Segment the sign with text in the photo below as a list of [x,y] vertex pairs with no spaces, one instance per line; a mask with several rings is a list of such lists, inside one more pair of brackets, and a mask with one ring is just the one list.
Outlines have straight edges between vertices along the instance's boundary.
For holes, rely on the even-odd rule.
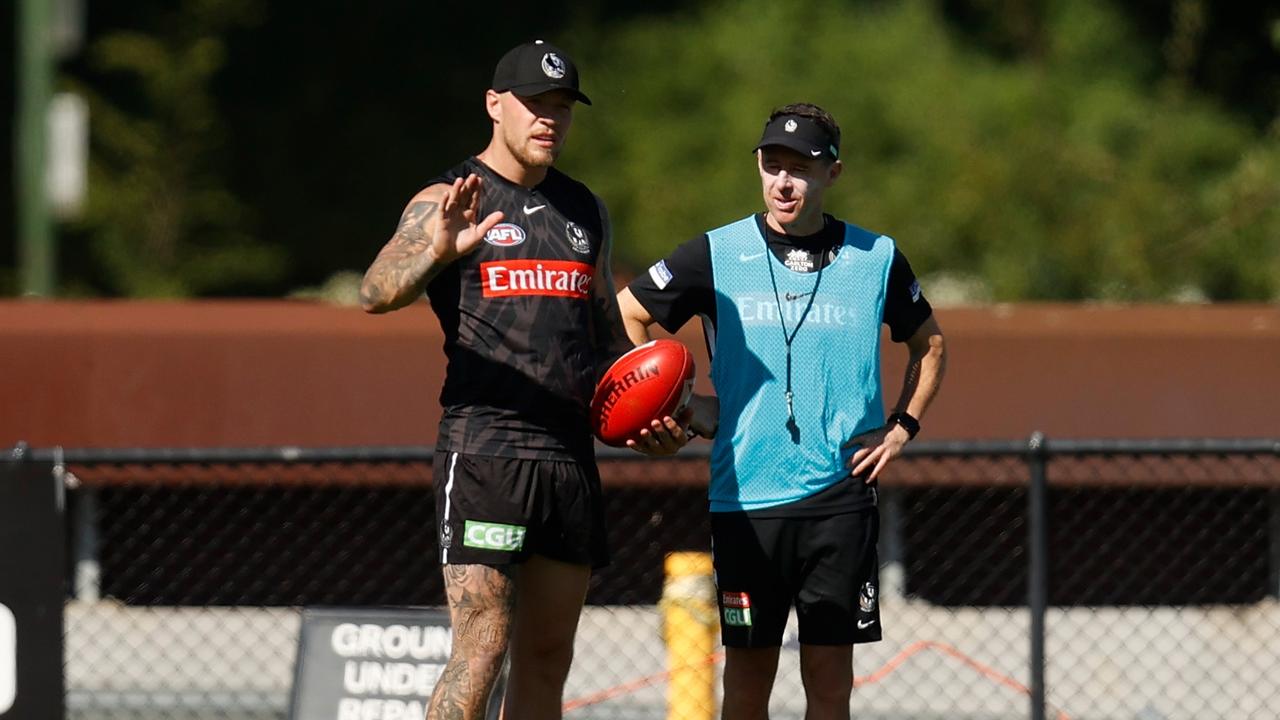
[[0,602],[0,715],[12,709],[16,695],[16,678],[17,668],[16,645],[16,618],[10,609]]
[[0,720],[63,717],[63,642],[64,496],[49,463],[8,460],[0,461]]
[[[381,609],[334,609],[306,609],[302,617],[290,715],[291,720],[420,720],[425,717],[428,701],[450,655],[451,630],[447,611],[403,608]],[[502,678],[492,697],[488,717],[497,720],[502,696]]]

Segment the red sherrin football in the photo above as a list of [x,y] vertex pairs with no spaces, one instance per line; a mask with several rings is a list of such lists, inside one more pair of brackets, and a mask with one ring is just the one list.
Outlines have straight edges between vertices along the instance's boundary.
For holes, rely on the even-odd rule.
[[641,429],[649,428],[652,420],[675,414],[689,401],[694,385],[695,365],[692,353],[682,343],[669,339],[658,339],[637,347],[620,357],[604,375],[597,387],[591,405],[591,423],[597,438],[610,446],[625,446],[627,440],[637,438]]

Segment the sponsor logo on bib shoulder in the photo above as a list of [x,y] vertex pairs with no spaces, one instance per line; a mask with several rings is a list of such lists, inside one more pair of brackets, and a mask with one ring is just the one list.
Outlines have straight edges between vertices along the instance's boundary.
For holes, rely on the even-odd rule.
[[649,274],[655,285],[660,290],[664,290],[673,278],[673,274],[669,269],[664,260],[660,260],[649,268]]

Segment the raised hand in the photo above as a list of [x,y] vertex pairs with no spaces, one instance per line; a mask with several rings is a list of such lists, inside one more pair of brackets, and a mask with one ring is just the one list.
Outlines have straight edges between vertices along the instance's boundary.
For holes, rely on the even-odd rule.
[[475,250],[491,228],[502,219],[504,213],[494,212],[477,224],[481,185],[480,177],[472,173],[466,179],[458,178],[450,185],[436,184],[420,192],[410,201],[393,236],[382,249],[366,273],[360,291],[361,303],[366,311],[376,313],[386,312],[409,305],[422,295],[427,283],[449,263]]
[[431,248],[437,263],[448,263],[474,251],[487,234],[504,216],[501,211],[494,211],[477,223],[482,186],[482,180],[477,174],[471,174],[466,179],[458,178],[441,194],[437,225]]

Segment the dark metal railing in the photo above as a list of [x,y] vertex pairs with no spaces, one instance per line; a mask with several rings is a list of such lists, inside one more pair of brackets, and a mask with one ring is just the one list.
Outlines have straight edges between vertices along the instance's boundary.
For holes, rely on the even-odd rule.
[[[1050,439],[1037,432],[1025,440],[923,441],[910,444],[905,451],[903,468],[894,468],[896,475],[913,476],[912,461],[971,462],[983,459],[1024,465],[1026,604],[1029,614],[1027,685],[1031,719],[1042,720],[1046,717],[1046,615],[1053,602],[1051,542],[1052,490],[1073,484],[1071,477],[1055,477],[1055,463],[1081,461],[1097,465],[1087,472],[1088,479],[1133,477],[1133,468],[1098,469],[1119,458],[1131,463],[1155,463],[1142,469],[1148,487],[1261,487],[1269,507],[1267,544],[1269,548],[1268,595],[1280,596],[1280,438],[1196,439]],[[76,474],[123,466],[260,466],[264,464],[294,466],[361,464],[430,464],[435,450],[425,446],[321,448],[290,447],[224,448],[32,448],[20,443],[7,453],[9,461],[52,462],[56,473]],[[101,541],[95,529],[99,511],[90,494],[83,496],[73,522],[71,540],[77,561],[96,555]],[[601,447],[596,454],[601,463],[624,475],[648,477],[671,474],[658,469],[673,461],[646,458],[629,450]],[[677,460],[687,466],[676,479],[689,487],[704,479],[710,444],[699,442],[685,448]],[[1238,476],[1205,470],[1168,472],[1161,463],[1188,464],[1247,460],[1248,472]],[[971,485],[983,486],[983,470],[977,469]],[[664,508],[642,510],[660,518]],[[644,527],[667,532],[653,521]],[[1280,705],[1280,696],[1269,700]],[[1280,666],[1267,672],[1280,673]]]

